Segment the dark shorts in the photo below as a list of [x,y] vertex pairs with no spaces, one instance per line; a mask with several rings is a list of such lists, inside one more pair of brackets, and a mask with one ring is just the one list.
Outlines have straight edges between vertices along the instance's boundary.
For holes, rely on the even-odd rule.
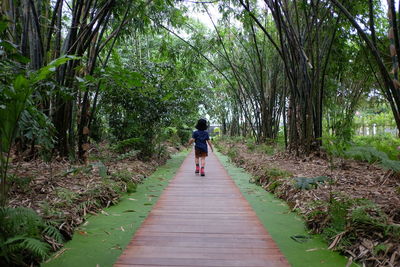
[[208,153],[204,151],[199,149],[195,149],[195,156],[196,158],[201,157],[207,157],[208,155]]

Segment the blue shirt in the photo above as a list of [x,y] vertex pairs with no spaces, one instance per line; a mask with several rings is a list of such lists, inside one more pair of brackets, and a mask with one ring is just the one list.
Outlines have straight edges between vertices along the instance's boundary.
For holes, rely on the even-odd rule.
[[206,141],[210,139],[209,136],[208,132],[206,131],[196,130],[198,131],[193,132],[192,137],[194,140],[195,138],[195,149],[197,149],[201,150],[205,152],[208,152],[208,149]]

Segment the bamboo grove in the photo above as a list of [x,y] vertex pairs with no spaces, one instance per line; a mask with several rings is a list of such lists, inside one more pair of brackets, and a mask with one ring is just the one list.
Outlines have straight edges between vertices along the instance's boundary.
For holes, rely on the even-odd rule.
[[[219,56],[229,70],[235,83],[228,94],[232,99],[228,114],[222,115],[229,120],[230,131],[246,135],[250,131],[259,142],[276,138],[280,123],[283,123],[287,148],[298,153],[307,153],[320,148],[325,131],[345,140],[350,139],[354,114],[361,99],[366,97],[373,90],[380,91],[390,106],[398,128],[399,127],[398,94],[398,76],[397,49],[399,45],[398,30],[398,10],[393,1],[387,1],[388,15],[384,13],[381,1],[300,1],[266,0],[262,2],[240,1],[221,6],[229,16],[240,20],[243,26],[239,32],[227,22],[225,26],[215,30],[221,46]],[[225,31],[224,39],[217,31]]]
[[[192,3],[190,8],[184,1],[70,0],[2,0],[1,5],[1,34],[2,60],[14,63],[3,70],[20,68],[31,72],[39,71],[63,56],[66,60],[52,69],[51,79],[47,78],[35,85],[32,102],[53,127],[54,152],[63,157],[76,154],[84,162],[88,155],[89,141],[103,117],[98,113],[107,109],[113,121],[108,125],[122,125],[121,118],[129,117],[129,113],[121,113],[112,102],[114,91],[105,89],[114,85],[107,80],[107,69],[114,68],[114,74],[124,72],[131,56],[137,59],[146,55],[150,59],[156,54],[173,65],[161,69],[179,72],[178,76],[185,77],[186,81],[170,83],[187,88],[184,94],[173,88],[165,91],[165,102],[174,94],[188,97],[186,107],[192,106],[189,116],[196,116],[198,105],[202,105],[215,122],[220,123],[225,134],[253,136],[259,143],[276,139],[282,128],[287,149],[307,154],[321,146],[325,132],[349,140],[354,115],[359,102],[378,90],[390,107],[398,129],[400,125],[400,100],[398,75],[399,33],[399,10],[394,1],[360,0],[355,1],[323,0],[300,1],[278,0],[252,1],[247,0]],[[134,66],[135,71],[125,77],[132,87],[141,88],[143,79],[151,79],[157,84],[156,78],[145,73],[154,69],[140,61]],[[207,28],[190,19],[190,9],[194,6],[196,10],[208,16],[212,26]],[[34,148],[33,142],[22,138],[16,143],[23,149]],[[210,13],[214,5],[222,16],[218,20]],[[16,82],[4,71],[3,84]],[[164,117],[154,114],[144,120],[160,120]],[[151,112],[161,112],[153,105],[145,106]],[[143,134],[153,136],[156,129]],[[144,112],[135,114],[137,121]],[[132,107],[125,103],[123,109]],[[113,129],[116,134],[122,131]]]

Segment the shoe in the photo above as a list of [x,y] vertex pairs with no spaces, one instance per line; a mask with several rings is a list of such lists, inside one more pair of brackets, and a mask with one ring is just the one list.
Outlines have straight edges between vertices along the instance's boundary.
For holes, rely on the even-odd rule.
[[200,169],[199,166],[196,166],[195,174],[198,174]]
[[203,168],[202,166],[201,171],[201,176],[205,176],[204,166]]

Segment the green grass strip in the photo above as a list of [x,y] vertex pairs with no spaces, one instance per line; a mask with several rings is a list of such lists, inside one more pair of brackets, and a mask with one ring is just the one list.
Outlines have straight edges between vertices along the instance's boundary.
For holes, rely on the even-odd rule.
[[[251,175],[241,168],[236,167],[230,162],[228,157],[217,152],[216,154],[244,196],[250,204],[265,227],[289,262],[294,267],[335,267],[346,266],[347,259],[338,253],[327,249],[327,245],[319,235],[311,235],[307,232],[304,222],[301,218],[291,211],[285,202],[277,198],[272,194],[266,191],[258,185],[249,183]],[[359,266],[354,264],[351,266]]]
[[117,205],[104,209],[105,213],[88,218],[87,223],[83,225],[76,230],[72,240],[66,243],[64,253],[41,265],[45,267],[70,267],[77,266],[94,267],[99,266],[101,267],[112,266],[128,244],[137,230],[150,212],[162,192],[173,177],[187,155],[188,151],[186,150],[175,155],[164,165],[159,168],[149,177],[139,184],[135,193],[124,195],[121,200]]

